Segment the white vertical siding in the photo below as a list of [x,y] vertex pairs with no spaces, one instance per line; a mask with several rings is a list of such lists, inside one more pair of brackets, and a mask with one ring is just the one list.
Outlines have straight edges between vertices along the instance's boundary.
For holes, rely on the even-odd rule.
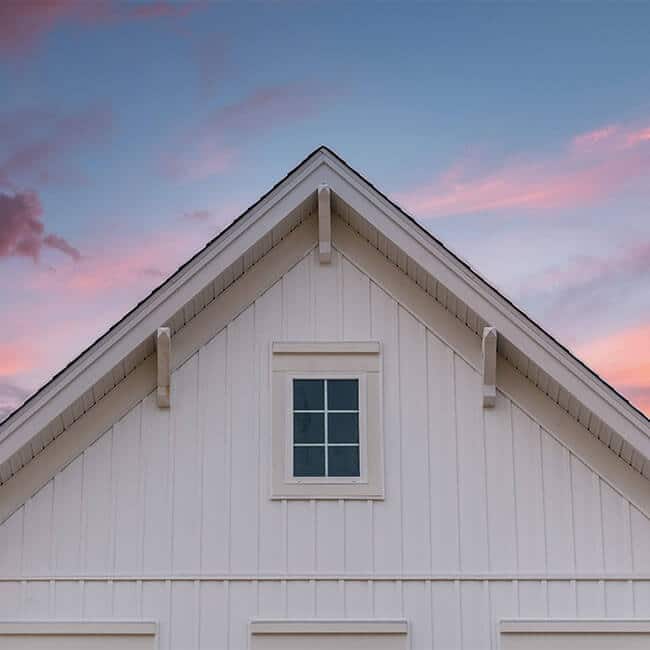
[[[306,258],[172,374],[172,410],[159,410],[152,394],[118,422],[0,526],[0,616],[38,618],[150,617],[161,621],[159,648],[246,648],[249,617],[407,617],[411,622],[411,648],[497,648],[495,621],[502,617],[650,617],[650,520],[500,392],[494,410],[481,409],[479,375],[423,323],[335,251],[331,265],[320,266],[314,254]],[[375,339],[382,341],[385,486],[385,501],[269,501],[269,343],[273,340],[312,340]]]

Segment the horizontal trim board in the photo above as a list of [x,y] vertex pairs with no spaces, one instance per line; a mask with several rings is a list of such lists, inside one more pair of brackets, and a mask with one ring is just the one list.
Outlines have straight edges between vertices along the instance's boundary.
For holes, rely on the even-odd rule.
[[157,623],[153,621],[6,621],[0,623],[0,637],[8,635],[14,636],[21,635],[33,636],[38,635],[56,636],[61,635],[70,636],[74,635],[91,636],[101,635],[108,636],[154,636],[157,631]]
[[365,619],[361,620],[345,619],[304,619],[298,620],[274,619],[252,620],[249,625],[251,634],[341,634],[408,634],[408,624],[406,620],[386,619]]
[[581,575],[583,576],[557,574],[553,575],[461,574],[413,574],[409,575],[383,574],[374,575],[368,574],[289,574],[255,575],[246,574],[232,575],[209,575],[181,574],[176,576],[164,575],[99,575],[77,576],[70,575],[50,576],[0,576],[0,583],[15,582],[29,583],[58,582],[206,582],[328,582],[336,581],[345,582],[519,582],[604,582],[650,582],[650,574],[643,574]]
[[380,343],[377,341],[352,341],[348,342],[273,342],[272,347],[273,354],[379,354],[380,350]]
[[644,633],[650,633],[650,620],[644,619],[586,619],[582,620],[574,619],[510,619],[500,621],[499,628],[501,634],[568,634],[622,634],[629,633],[633,634]]

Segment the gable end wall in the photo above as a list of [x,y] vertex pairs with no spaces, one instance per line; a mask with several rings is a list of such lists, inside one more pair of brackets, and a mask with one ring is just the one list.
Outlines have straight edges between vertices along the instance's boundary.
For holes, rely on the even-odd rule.
[[[519,617],[650,617],[650,520],[558,440],[560,433],[534,420],[500,390],[495,409],[482,410],[480,377],[462,350],[452,347],[441,323],[423,321],[359,269],[357,261],[334,250],[331,265],[320,265],[314,251],[172,372],[172,410],[159,410],[151,392],[0,526],[0,618],[147,618],[161,621],[159,648],[247,648],[247,622],[251,617],[408,618],[412,648],[496,648],[496,620]],[[381,340],[384,378],[385,501],[272,501],[268,498],[270,445],[269,344],[274,340]]]

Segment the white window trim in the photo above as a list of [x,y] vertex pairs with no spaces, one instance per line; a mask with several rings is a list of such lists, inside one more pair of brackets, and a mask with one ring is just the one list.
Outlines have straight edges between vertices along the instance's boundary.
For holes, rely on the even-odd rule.
[[650,620],[646,619],[504,619],[499,622],[499,630],[501,634],[595,634],[613,634],[628,633],[633,634],[650,633]]
[[155,636],[157,631],[157,623],[152,621],[36,621],[0,621],[0,636],[17,636],[21,635],[32,636],[122,636]]
[[[383,499],[383,462],[381,348],[379,342],[373,341],[347,342],[275,342],[271,345],[272,431],[271,499]],[[359,443],[360,477],[293,477],[293,419],[292,382],[294,378],[351,378],[359,380]]]
[[304,635],[309,634],[379,634],[404,635],[408,633],[408,622],[404,619],[254,619],[250,621],[249,627],[251,634],[277,634],[281,635],[296,634]]

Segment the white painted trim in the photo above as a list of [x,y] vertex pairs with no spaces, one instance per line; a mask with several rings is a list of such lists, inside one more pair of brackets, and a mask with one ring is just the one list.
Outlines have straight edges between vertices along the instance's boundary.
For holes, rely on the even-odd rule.
[[404,619],[255,619],[250,621],[249,627],[252,635],[262,634],[299,634],[303,635],[316,634],[398,634],[403,635],[408,633],[408,622]]
[[331,263],[331,194],[329,186],[323,184],[318,187],[318,216],[319,260],[321,264],[327,264]]
[[[349,499],[364,500],[384,498],[383,438],[382,400],[383,382],[380,351],[381,347],[377,341],[361,342],[307,342],[293,343],[274,342],[270,345],[271,359],[271,423],[272,429],[270,499]],[[359,379],[360,476],[355,478],[345,477],[292,477],[293,427],[291,422],[293,418],[291,380],[301,376],[324,377],[332,375],[338,377],[353,377]]]
[[482,343],[482,359],[483,407],[488,408],[494,407],[496,403],[496,371],[497,349],[497,332],[496,328],[490,327],[483,328]]
[[311,573],[249,574],[190,574],[172,575],[167,573],[139,574],[128,573],[105,575],[64,575],[8,576],[0,576],[0,584],[20,582],[28,583],[111,582],[221,582],[298,582],[321,581],[330,583],[334,581],[363,582],[465,582],[474,583],[483,581],[498,582],[546,582],[619,583],[623,582],[640,583],[650,582],[650,575],[646,572],[635,574],[616,573],[612,574],[589,574],[573,573],[551,574],[482,573],[404,574],[386,574],[326,572],[320,571]]
[[555,633],[562,634],[572,633],[581,634],[601,634],[650,633],[650,620],[646,619],[504,619],[499,622],[499,630],[501,634],[551,634]]
[[376,341],[358,341],[356,342],[272,342],[272,354],[380,354],[380,342]]
[[9,635],[13,636],[22,635],[34,636],[38,635],[59,636],[57,635],[73,636],[77,635],[90,636],[104,635],[111,636],[154,636],[157,632],[157,623],[153,621],[0,621],[0,637]]
[[169,327],[161,327],[157,329],[156,340],[157,376],[157,404],[159,408],[170,408],[170,381],[171,371],[170,367],[171,357],[171,331]]

